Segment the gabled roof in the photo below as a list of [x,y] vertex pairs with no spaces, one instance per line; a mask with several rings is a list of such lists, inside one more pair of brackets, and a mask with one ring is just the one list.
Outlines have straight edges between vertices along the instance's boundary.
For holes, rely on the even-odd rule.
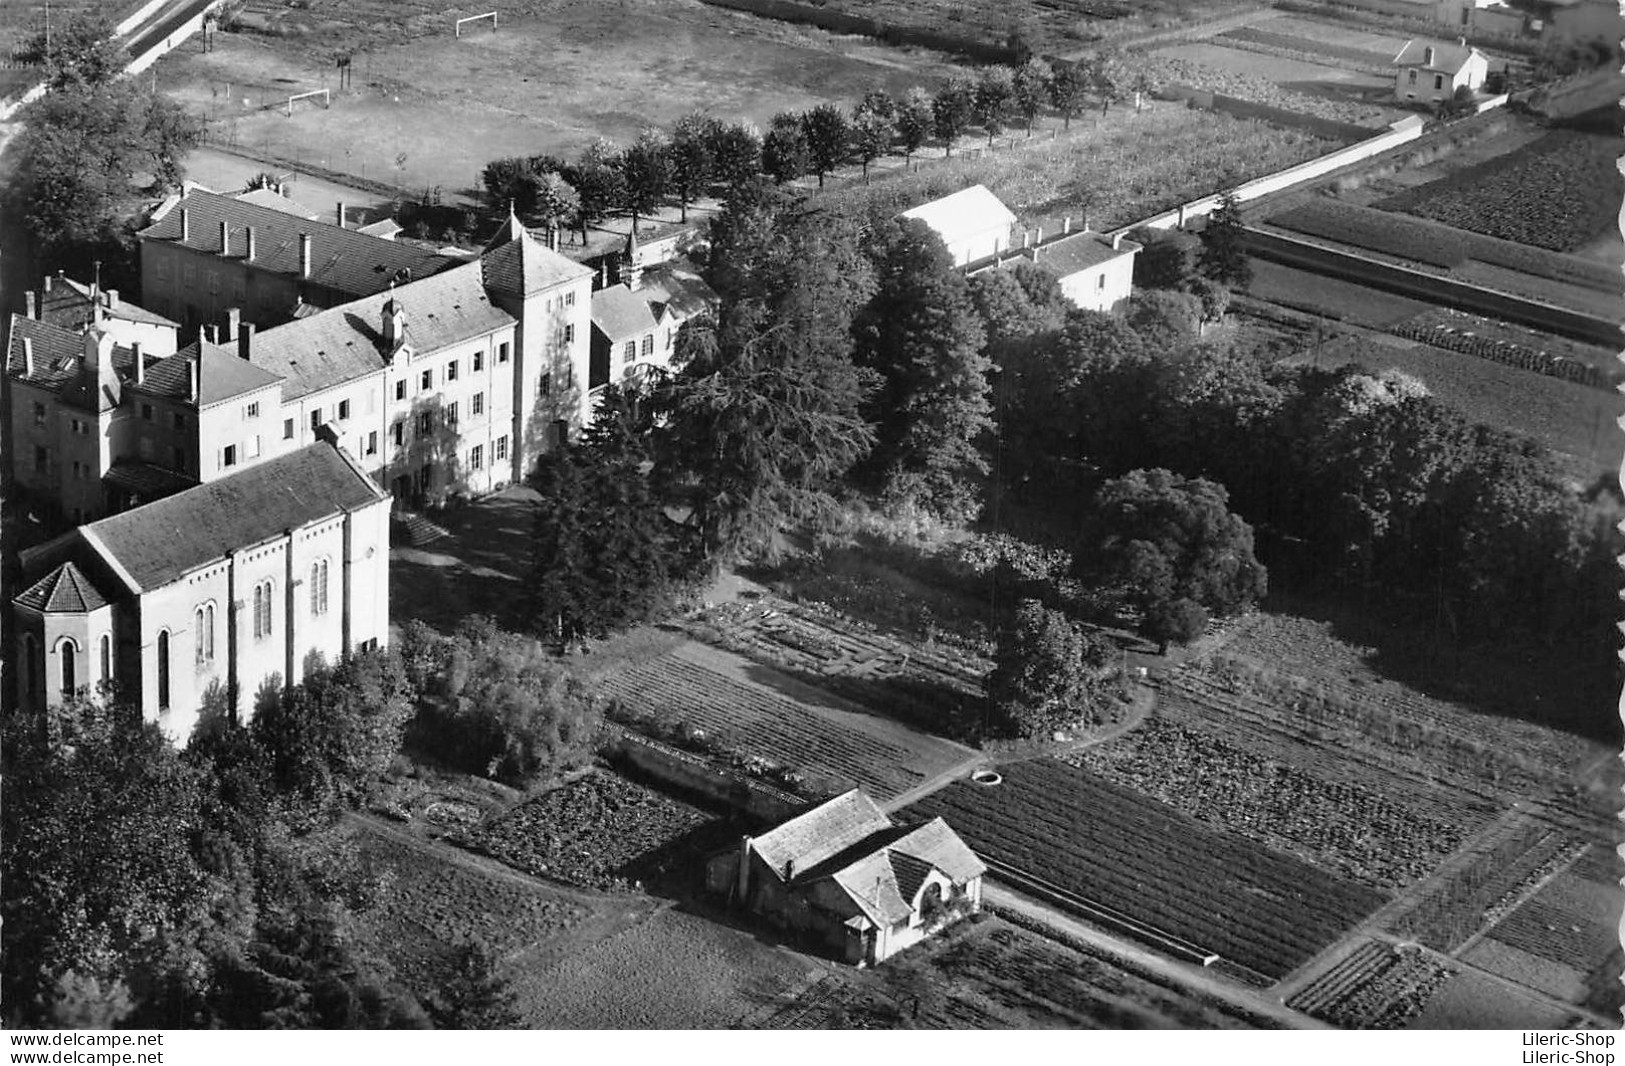
[[[229,246],[223,257],[240,261],[246,253],[246,227],[253,226],[256,237],[256,268],[298,277],[300,268],[300,238],[303,233],[312,236],[310,284],[358,296],[384,291],[393,281],[426,277],[446,267],[448,260],[434,252],[412,245],[383,239],[325,222],[305,219],[268,206],[193,188],[159,219],[138,234],[143,240],[168,241],[215,255],[222,255],[220,223],[227,222]],[[188,238],[182,242],[182,211],[186,211]]]
[[101,303],[104,317],[138,323],[179,329],[179,324],[163,316],[149,311],[121,298],[115,306],[108,306],[105,291],[93,302],[90,286],[63,276],[48,279],[51,288],[40,290],[39,318],[65,329],[80,330],[88,326],[94,317],[93,311],[97,302]]
[[[13,314],[7,356],[7,373],[13,379],[59,394],[81,382],[85,339],[82,334],[18,314]],[[114,346],[113,365],[120,378],[134,377],[134,355],[130,349]],[[26,374],[25,341],[32,344],[34,373]],[[155,360],[149,356],[145,361],[150,368]]]
[[647,296],[641,292],[632,290],[623,285],[617,284],[593,292],[591,298],[591,324],[612,343],[641,336],[653,330],[658,323]]
[[958,238],[979,234],[991,228],[1007,228],[1016,223],[1017,217],[984,185],[976,185],[944,197],[921,205],[901,213],[901,218],[922,220],[948,243]]
[[236,350],[199,339],[174,354],[148,366],[142,384],[127,382],[127,386],[140,392],[190,402],[190,364],[198,363],[198,395],[195,406],[205,407],[272,386],[282,380],[280,376],[240,358]]
[[383,239],[391,240],[402,232],[404,228],[392,218],[385,218],[357,227],[357,232],[363,233]]
[[284,379],[284,401],[336,386],[380,370],[385,364],[385,346],[382,331],[382,308],[392,298],[401,305],[405,315],[407,341],[417,353],[427,353],[510,326],[515,321],[511,315],[491,303],[482,283],[480,263],[466,263],[433,276],[304,317],[256,334],[250,347],[253,364]]
[[950,881],[961,884],[986,872],[985,866],[940,817],[916,827],[882,830],[851,848],[853,856],[834,859],[835,870],[813,872],[812,878],[828,876],[867,917],[878,924],[894,924],[911,916],[916,895],[933,870],[940,870]]
[[486,246],[480,257],[486,285],[496,291],[519,296],[528,296],[562,283],[590,276],[595,272],[590,268],[560,255],[535,238],[510,211],[510,218]]
[[[1059,277],[1063,278],[1102,265],[1120,257],[1134,254],[1141,250],[1140,244],[1123,239],[1119,248],[1114,249],[1109,238],[1093,232],[1080,232],[1058,238],[1030,250],[1034,262]],[[1015,257],[1000,264],[1013,266],[1021,258]]]
[[276,191],[266,188],[259,188],[235,194],[234,198],[242,202],[279,211],[308,221],[318,219],[319,213],[311,210]]
[[750,845],[769,867],[783,877],[788,869],[793,878],[798,871],[806,871],[873,835],[891,827],[892,823],[871,798],[859,790],[853,789],[789,820],[767,833],[752,840]]
[[385,498],[385,494],[360,467],[333,445],[318,442],[229,476],[81,527],[78,531],[116,570],[126,574],[138,590],[159,588],[204,565],[297,528]]
[[[1459,73],[1473,55],[1479,54],[1475,48],[1457,43],[1413,38],[1409,39],[1393,61],[1393,65],[1399,67],[1415,67],[1429,71],[1453,75]],[[1432,61],[1428,61],[1427,51],[1432,48]]]
[[88,613],[108,604],[109,599],[72,561],[62,563],[28,589],[16,597],[13,603],[45,613]]
[[672,314],[681,319],[687,319],[717,306],[721,299],[687,259],[679,258],[645,269],[640,279],[639,288],[651,302],[662,305]]
[[906,834],[889,845],[891,852],[917,860],[941,871],[957,883],[986,873],[987,867],[940,816],[912,829]]

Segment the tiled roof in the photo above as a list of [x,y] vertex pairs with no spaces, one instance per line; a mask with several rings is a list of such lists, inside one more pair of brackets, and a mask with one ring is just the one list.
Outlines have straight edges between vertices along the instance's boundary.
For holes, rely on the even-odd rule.
[[140,232],[141,239],[181,242],[183,209],[188,214],[186,247],[221,256],[220,222],[228,223],[228,258],[241,259],[246,251],[245,227],[253,226],[256,236],[256,266],[264,270],[299,276],[301,234],[312,236],[310,283],[361,297],[385,290],[392,281],[429,276],[446,267],[446,258],[411,244],[390,241],[328,223],[300,218],[278,209],[194,188],[160,219]]
[[[1123,240],[1119,249],[1113,249],[1110,239],[1093,232],[1080,232],[1053,240],[1031,250],[1036,263],[1057,276],[1064,278],[1140,250],[1141,246],[1135,242]],[[1001,262],[1002,266],[1011,266],[1020,261],[1020,256]]]
[[[12,317],[7,362],[7,374],[13,379],[58,393],[80,382],[85,340],[82,334],[15,313]],[[113,352],[113,366],[121,378],[133,377],[134,355],[128,348],[114,347]],[[34,371],[33,375],[26,375],[25,340],[32,343]],[[155,360],[149,356],[146,360],[149,368]]]
[[798,871],[806,871],[873,835],[890,827],[892,823],[871,798],[855,788],[785,822],[769,832],[752,840],[751,845],[768,866],[783,876],[788,866],[793,863],[792,877]]
[[[51,280],[50,290],[40,290],[39,318],[65,329],[80,330],[91,324],[93,305],[90,287],[65,276],[59,276]],[[140,307],[122,298],[115,307],[106,307],[105,292],[101,298],[104,316],[137,323],[178,328],[178,323]]]
[[655,328],[656,320],[648,298],[642,292],[630,290],[626,286],[617,284],[593,292],[591,298],[591,324],[612,343],[644,335]]
[[940,816],[911,830],[888,846],[891,851],[913,858],[940,870],[955,882],[961,882],[986,873],[986,866]]
[[122,459],[114,462],[104,476],[103,481],[145,500],[154,500],[192,488],[198,484],[197,480],[185,474],[151,463],[133,460]]
[[831,864],[839,866],[826,874],[815,872],[814,876],[829,876],[867,916],[878,924],[893,924],[911,916],[915,896],[934,868],[955,883],[963,883],[986,872],[986,867],[940,817],[911,829],[895,828],[895,834],[882,830],[850,849],[855,857],[848,861],[838,858]]
[[[1477,50],[1454,42],[1443,42],[1424,39],[1412,39],[1407,42],[1393,61],[1394,67],[1416,67],[1430,71],[1454,75],[1461,70]],[[1433,53],[1432,62],[1428,62],[1426,54],[1431,47]]]
[[383,239],[392,239],[403,231],[403,227],[392,218],[385,218],[374,222],[357,227],[357,232],[363,233]]
[[907,919],[912,912],[911,901],[912,893],[905,895],[901,890],[894,868],[886,851],[880,850],[871,853],[831,875],[831,879],[844,890],[848,897],[876,924],[890,926]]
[[280,381],[280,376],[240,358],[236,350],[199,339],[168,357],[148,366],[141,386],[126,383],[139,391],[187,401],[190,387],[189,365],[199,361],[197,406],[204,407],[263,389]]
[[319,442],[231,475],[82,527],[80,533],[129,576],[139,590],[158,588],[231,552],[261,543],[282,533],[386,497],[383,492],[355,463],[330,444]]
[[107,605],[110,600],[70,561],[59,565],[39,581],[14,599],[14,603],[45,613],[87,613]]
[[480,258],[486,285],[496,291],[523,296],[534,294],[552,286],[592,275],[593,270],[546,247],[510,216],[510,220],[486,247]]
[[283,195],[268,188],[260,188],[236,194],[234,198],[241,202],[276,210],[308,221],[317,219],[319,214]]
[[255,366],[284,378],[284,401],[326,389],[380,370],[384,365],[382,306],[392,297],[404,310],[407,342],[419,353],[428,353],[502,328],[515,322],[512,316],[492,304],[482,284],[480,263],[467,263],[387,292],[365,297],[259,333],[252,339],[251,358]]
[[976,185],[901,213],[902,218],[922,220],[948,242],[960,237],[978,234],[992,227],[1008,227],[1016,223],[1016,216],[984,185]]
[[685,320],[716,306],[720,298],[687,260],[675,259],[658,266],[646,269],[640,278],[639,291],[645,293],[650,300],[664,305],[675,316]]

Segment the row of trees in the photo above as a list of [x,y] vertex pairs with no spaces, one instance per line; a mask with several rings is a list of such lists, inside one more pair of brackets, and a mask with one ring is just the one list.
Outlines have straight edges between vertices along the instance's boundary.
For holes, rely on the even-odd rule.
[[1016,67],[984,67],[978,76],[953,75],[934,94],[917,87],[900,97],[874,89],[849,111],[831,103],[774,116],[764,134],[748,123],[728,123],[698,111],[681,117],[669,130],[647,129],[624,149],[600,139],[571,161],[547,155],[498,159],[486,165],[480,178],[491,211],[506,212],[510,204],[529,223],[550,228],[575,223],[582,231],[614,210],[630,215],[634,223],[675,199],[686,222],[688,206],[717,185],[733,189],[764,175],[781,184],[814,174],[822,187],[826,175],[853,160],[861,164],[865,177],[872,162],[896,149],[909,158],[935,136],[951,151],[955,140],[977,125],[992,139],[1019,118],[1029,131],[1044,108],[1053,107],[1068,124],[1091,94],[1105,106],[1131,85],[1138,92],[1151,88],[1144,75],[1129,80],[1115,54],[1104,53],[1081,62],[1048,64],[1035,59]]

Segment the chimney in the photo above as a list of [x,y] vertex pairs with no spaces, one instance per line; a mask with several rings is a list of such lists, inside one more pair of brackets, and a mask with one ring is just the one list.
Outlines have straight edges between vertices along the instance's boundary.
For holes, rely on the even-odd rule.
[[547,247],[551,250],[557,252],[559,248],[559,230],[557,226],[550,226],[548,230],[547,239]]
[[207,341],[211,344],[216,343],[217,333],[215,324],[208,324],[204,328]]
[[199,360],[188,360],[188,401],[197,402],[199,394],[199,369],[201,358],[201,352]]
[[1071,216],[1065,216],[1063,219],[1063,236],[1071,233]]
[[245,260],[251,262],[255,260],[256,256],[256,237],[255,230],[251,225],[246,228],[246,239]]
[[221,341],[229,343],[240,334],[241,312],[239,308],[234,306],[227,309],[226,314],[227,323]]
[[197,331],[197,342],[200,346],[207,339],[206,327],[200,324]]
[[1026,249],[1030,246],[1031,240],[1031,232],[1025,229],[1022,231],[1022,248]]
[[1185,227],[1186,205],[1182,203],[1178,208],[1176,224],[1175,228],[1182,231]]
[[136,385],[144,384],[145,361],[140,342],[132,342],[130,346],[134,363],[134,377]]
[[252,341],[255,329],[254,323],[242,323],[237,331],[238,354],[242,360],[251,362]]
[[106,308],[110,310],[116,310],[120,306],[118,289],[107,289],[104,293],[104,300]]
[[31,377],[34,373],[34,363],[32,338],[26,337],[23,338],[24,368],[25,376]]
[[609,266],[607,257],[600,260],[598,283],[598,288],[602,289],[609,287]]
[[336,219],[338,227],[342,229],[346,227],[345,203],[341,200],[336,202]]
[[188,208],[183,205],[180,209],[181,234],[180,239],[182,243],[189,241],[190,237],[190,225],[189,212]]
[[299,264],[300,278],[310,278],[312,269],[312,236],[306,232],[299,235]]
[[1034,245],[1036,247],[1042,243],[1043,233],[1042,227],[1038,227],[1035,234]]
[[222,257],[228,257],[230,253],[229,244],[229,224],[226,220],[222,220],[219,224],[220,246],[220,253]]
[[47,293],[51,292],[53,287],[53,276],[48,274],[44,276],[43,285],[43,291]]
[[39,319],[38,299],[37,294],[32,290],[25,292],[25,309],[26,317],[30,319]]
[[1113,250],[1121,250],[1122,235],[1121,231],[1112,235],[1111,242],[1111,246]]
[[1087,211],[1085,211],[1082,217],[1081,224],[1081,230],[1087,233],[1090,229],[1090,219]]

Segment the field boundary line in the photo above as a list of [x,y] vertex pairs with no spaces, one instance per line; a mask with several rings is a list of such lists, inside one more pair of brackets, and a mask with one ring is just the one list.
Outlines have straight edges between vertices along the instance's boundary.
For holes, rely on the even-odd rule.
[[1514,901],[1507,905],[1493,921],[1487,923],[1448,954],[1459,961],[1463,955],[1492,933],[1499,925],[1525,904],[1529,902],[1550,883],[1571,869],[1585,853],[1590,844],[1582,842],[1581,846],[1572,853],[1569,857],[1517,895]]

